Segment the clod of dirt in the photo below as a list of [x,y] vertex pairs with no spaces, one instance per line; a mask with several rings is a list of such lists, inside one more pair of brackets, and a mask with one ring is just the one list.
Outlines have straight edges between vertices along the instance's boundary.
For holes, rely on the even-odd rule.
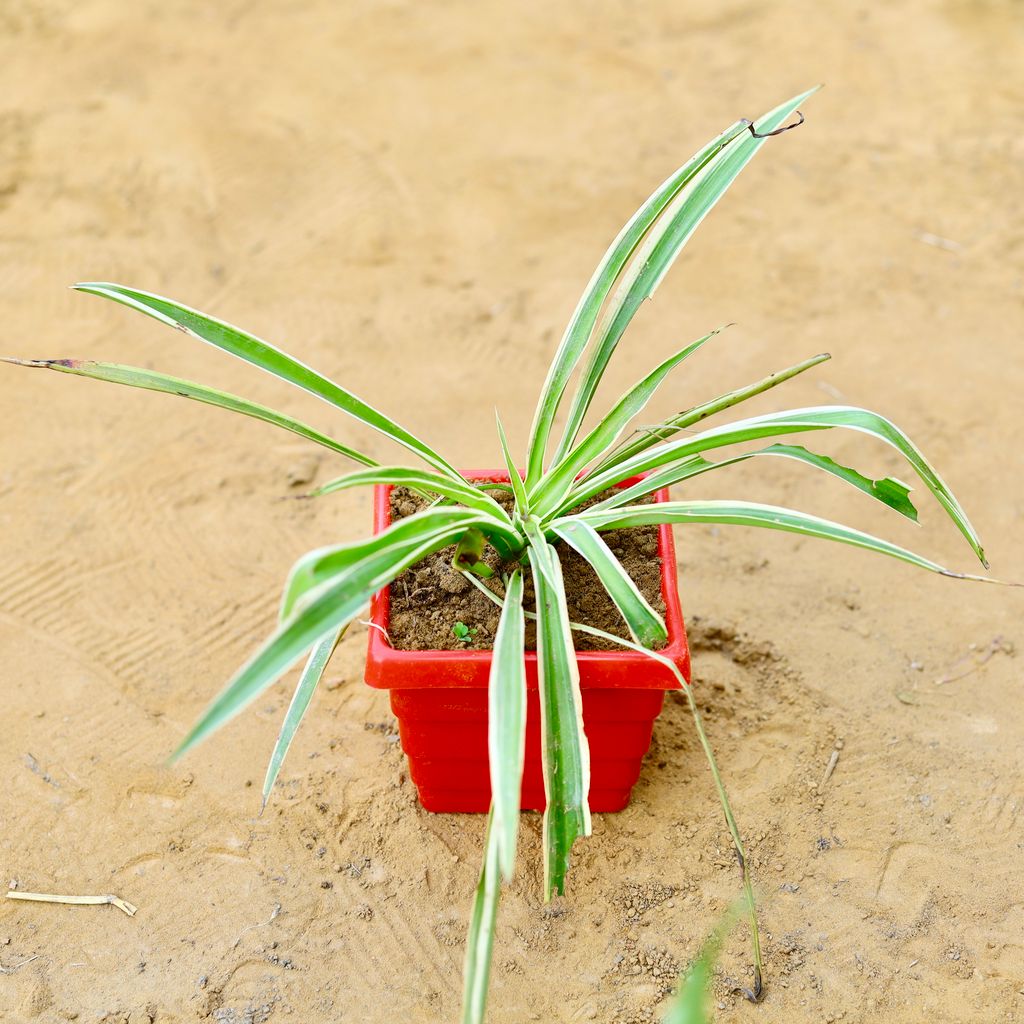
[[308,485],[315,479],[321,459],[319,455],[305,455],[295,459],[288,469],[286,478],[289,487],[296,487]]

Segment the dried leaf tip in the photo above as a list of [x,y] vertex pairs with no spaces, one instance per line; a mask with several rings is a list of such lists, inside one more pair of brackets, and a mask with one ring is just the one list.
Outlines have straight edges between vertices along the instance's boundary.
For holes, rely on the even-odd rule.
[[82,360],[66,359],[24,359],[16,357],[0,357],[0,361],[15,365],[19,365],[34,368],[53,368],[62,367],[72,369],[76,368],[81,365]]

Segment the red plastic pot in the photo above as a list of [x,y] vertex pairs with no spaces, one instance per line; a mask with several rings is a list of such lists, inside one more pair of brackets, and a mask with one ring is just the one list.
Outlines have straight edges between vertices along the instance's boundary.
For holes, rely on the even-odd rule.
[[[479,650],[396,651],[380,629],[370,628],[365,682],[390,691],[391,708],[398,721],[402,746],[423,807],[432,812],[486,812],[490,805],[487,735],[487,691],[492,652]],[[665,691],[679,686],[669,669],[639,653],[624,650],[577,652],[584,724],[590,748],[591,770],[590,808],[596,812],[616,812],[627,806],[651,740],[653,724],[662,707]],[[675,552],[671,526],[658,528],[668,643],[661,653],[675,663],[688,681],[690,674],[690,658],[677,590]],[[525,760],[521,804],[523,810],[543,810],[545,801],[542,773],[536,652],[526,651],[528,699]],[[375,487],[374,530],[381,533],[390,524],[390,486]],[[376,593],[371,604],[371,621],[386,631],[389,624],[389,588]],[[469,479],[508,482],[508,474],[497,471],[467,471]],[[668,491],[657,491],[653,500],[668,501]]]

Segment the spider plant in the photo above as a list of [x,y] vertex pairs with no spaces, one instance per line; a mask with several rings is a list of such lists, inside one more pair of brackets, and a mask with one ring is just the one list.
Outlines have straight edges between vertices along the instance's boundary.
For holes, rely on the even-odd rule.
[[713,973],[723,944],[736,916],[736,908],[729,908],[699,949],[698,953],[680,980],[679,987],[661,1024],[710,1024],[707,1012],[708,994]]
[[[694,230],[769,136],[783,132],[809,91],[783,103],[754,123],[740,119],[700,149],[651,194],[613,241],[584,292],[555,353],[533,420],[524,472],[519,471],[499,419],[496,431],[515,497],[511,511],[461,473],[435,449],[339,384],[244,330],[154,293],[110,283],[79,283],[78,290],[113,300],[257,366],[375,429],[417,457],[424,467],[381,466],[368,456],[285,414],[191,381],[136,367],[73,359],[12,362],[181,396],[264,420],[362,465],[318,489],[319,496],[379,483],[411,488],[431,498],[425,508],[367,539],[319,548],[298,559],[285,584],[278,627],[207,708],[175,753],[178,757],[214,732],[308,655],[265,776],[264,803],[335,645],[375,592],[429,554],[455,544],[454,565],[472,580],[489,572],[479,556],[488,544],[513,566],[504,579],[503,598],[483,590],[503,607],[494,644],[489,693],[489,748],[492,806],[487,822],[483,868],[473,904],[466,959],[464,1021],[483,1020],[499,887],[513,875],[523,766],[526,689],[523,653],[525,618],[536,617],[546,807],[543,818],[544,897],[563,892],[573,843],[590,832],[588,744],[583,726],[573,631],[596,633],[667,664],[687,697],[737,851],[750,917],[755,965],[751,999],[761,994],[761,960],[751,882],[740,836],[690,689],[676,667],[656,650],[666,639],[665,622],[639,590],[602,537],[605,531],[655,524],[707,523],[750,526],[827,539],[887,555],[935,573],[974,580],[876,536],[795,510],[746,500],[682,500],[653,504],[642,501],[652,491],[753,458],[781,457],[831,475],[912,520],[918,519],[906,485],[893,478],[873,479],[807,448],[774,440],[783,436],[838,428],[863,433],[898,450],[986,565],[979,538],[956,498],[913,442],[887,418],[865,409],[835,405],[774,412],[697,430],[702,422],[827,360],[822,354],[678,413],[652,426],[627,431],[672,371],[717,336],[716,330],[685,346],[638,380],[593,426],[584,427],[602,377],[634,313],[653,293]],[[628,626],[628,641],[570,621],[556,541],[562,540],[590,563]],[[750,441],[772,442],[713,462],[709,454]],[[524,607],[524,575],[530,572],[536,595],[535,611]],[[636,477],[637,481],[580,510],[581,505]]]

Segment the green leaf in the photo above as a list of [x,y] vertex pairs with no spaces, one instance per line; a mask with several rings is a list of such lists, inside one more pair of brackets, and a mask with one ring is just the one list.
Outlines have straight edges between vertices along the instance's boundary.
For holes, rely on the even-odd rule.
[[684,978],[678,995],[669,1008],[664,1019],[664,1024],[710,1024],[710,1018],[708,1014],[708,993],[714,962],[717,958],[717,949],[712,953],[705,944],[698,956],[690,966]]
[[500,894],[500,843],[498,833],[494,825],[493,809],[488,818],[483,865],[475,893],[466,946],[461,1024],[484,1024],[488,992],[497,911]]
[[[570,621],[571,629],[601,638],[606,641],[637,652],[659,663],[676,678],[679,688],[685,696],[691,712],[699,740],[708,762],[737,857],[741,865],[743,878],[743,895],[750,921],[752,946],[754,961],[754,983],[751,990],[742,989],[745,996],[753,1002],[759,1002],[762,990],[762,962],[755,900],[749,865],[736,820],[695,700],[688,682],[674,662],[657,651],[648,650],[631,641],[590,626]],[[480,583],[470,577],[477,589],[492,602],[502,607],[503,601]],[[536,614],[527,612],[525,617],[537,619]]]
[[667,630],[662,617],[654,610],[608,546],[596,531],[586,523],[577,520],[561,522],[553,527],[553,532],[578,552],[592,566],[623,617],[634,641],[648,648],[658,647],[667,640]]
[[708,995],[712,973],[720,955],[726,934],[734,924],[736,913],[733,908],[723,918],[714,931],[705,941],[685,974],[681,985],[664,1018],[663,1024],[708,1024]]
[[492,795],[492,821],[502,874],[509,879],[513,876],[520,809],[525,743],[525,730],[527,699],[524,653],[525,621],[523,611],[523,577],[517,569],[508,580],[503,608],[494,642],[488,693],[488,740],[490,776]]
[[810,358],[788,368],[770,375],[749,385],[734,390],[691,408],[658,425],[641,429],[635,432],[636,436],[610,454],[594,471],[601,472],[628,459],[721,411],[727,409],[765,392],[830,359],[828,352]]
[[747,122],[738,121],[700,150],[655,190],[622,229],[603,257],[573,313],[548,372],[537,407],[531,432],[528,459],[527,488],[535,486],[543,472],[545,455],[553,421],[569,380],[587,345],[601,311],[617,279],[652,226],[682,189],[699,174],[728,143],[747,131]]
[[472,629],[464,623],[460,621],[456,621],[452,627],[452,633],[458,641],[464,643],[468,642],[477,631],[476,628]]
[[328,482],[312,492],[310,497],[320,497],[355,487],[385,484],[436,493],[470,508],[480,511],[501,521],[511,527],[511,520],[504,508],[490,496],[463,480],[454,480],[450,477],[431,471],[388,466],[353,472]]
[[[573,630],[597,637],[616,645],[635,651],[660,664],[676,678],[679,689],[685,697],[693,719],[693,723],[712,775],[726,823],[731,836],[743,879],[743,898],[749,916],[754,967],[753,988],[741,990],[746,998],[755,1003],[761,1001],[763,966],[760,948],[760,931],[757,920],[756,903],[750,871],[749,859],[746,855],[737,823],[691,686],[674,661],[659,652],[647,649],[630,641],[597,628],[572,621],[570,625]],[[735,915],[734,908],[719,926],[723,930],[729,926]],[[487,591],[494,601],[501,602]]]
[[801,446],[776,444],[760,450],[746,453],[716,462],[708,461],[699,456],[693,456],[661,472],[655,472],[636,484],[618,491],[603,501],[589,507],[586,511],[601,511],[629,504],[655,491],[709,471],[729,466],[760,456],[782,456],[811,465],[848,483],[915,522],[919,519],[917,510],[909,498],[910,489],[899,480],[889,477],[878,480],[870,478],[851,468],[843,466],[828,457],[812,452]]
[[290,615],[242,668],[208,707],[172,756],[172,760],[177,759],[236,715],[286,672],[303,654],[330,632],[348,625],[362,610],[374,592],[389,583],[410,565],[450,542],[451,535],[442,532],[419,547],[386,560],[369,556],[354,564],[347,564],[303,596]]
[[49,369],[97,380],[110,382],[183,397],[252,417],[275,425],[319,444],[335,452],[368,466],[376,466],[375,460],[338,442],[300,421],[254,402],[183,379],[131,366],[86,360],[61,359],[53,360],[28,360],[5,358],[0,360],[17,365]]
[[918,522],[918,512],[909,497],[910,489],[904,482],[892,477],[873,479],[862,474],[856,470],[842,465],[829,457],[811,451],[801,446],[775,444],[752,454],[784,457],[810,465],[842,480],[889,507],[914,522]]
[[[571,448],[614,350],[641,304],[652,295],[697,227],[766,140],[748,131],[740,131],[718,148],[700,168],[700,173],[690,177],[671,199],[633,253],[596,326],[590,354],[576,390],[561,439],[554,456],[556,462]],[[766,114],[754,124],[758,133],[769,133],[782,125],[815,88],[793,98]]]
[[434,506],[392,523],[385,531],[362,540],[313,550],[298,560],[290,572],[282,600],[280,616],[283,622],[291,615],[298,604],[308,593],[337,578],[338,574],[354,568],[365,574],[387,575],[395,564],[415,564],[407,560],[426,545],[434,551],[452,542],[472,526],[492,522],[479,513],[452,506]]
[[503,457],[510,480],[510,485],[515,498],[515,502],[518,513],[522,516],[529,515],[529,503],[523,480],[511,454],[501,419],[495,410],[497,429]]
[[979,539],[960,504],[937,472],[905,434],[887,419],[868,410],[843,406],[824,406],[776,412],[709,429],[694,436],[656,446],[608,469],[587,477],[576,486],[560,506],[561,510],[568,510],[622,480],[668,464],[675,464],[694,455],[731,444],[786,434],[840,427],[865,433],[890,445],[904,456],[968,541],[983,565],[987,566]]
[[[696,523],[754,526],[832,540],[884,554],[942,575],[985,582],[996,582],[985,577],[956,573],[899,546],[846,526],[798,511],[772,505],[742,501],[684,501],[632,506],[601,512],[586,511],[573,516],[571,520],[586,522],[599,531],[665,523],[677,525]],[[565,520],[556,520],[551,526],[561,525]]]
[[331,656],[343,633],[343,628],[332,631],[314,646],[303,670],[274,747],[263,785],[262,800],[265,807],[297,729],[303,718]]
[[474,528],[469,528],[458,540],[451,566],[458,571],[472,573],[484,578],[488,578],[494,575],[494,571],[483,559],[486,538],[482,532]]
[[588,435],[544,476],[530,496],[538,515],[543,516],[564,499],[580,470],[604,453],[615,441],[629,422],[642,410],[671,371],[720,332],[715,330],[678,351],[630,389]]
[[537,640],[544,778],[546,801],[543,823],[545,899],[549,900],[554,892],[563,893],[573,844],[580,835],[590,835],[591,824],[588,800],[590,781],[589,748],[583,726],[579,677],[568,618],[561,568],[555,549],[546,543],[534,524],[527,522],[530,541],[528,552],[537,600]]
[[458,479],[461,475],[430,447],[382,413],[365,403],[350,392],[277,348],[238,328],[169,299],[144,291],[106,282],[91,282],[74,285],[77,290],[110,299],[211,344],[313,394],[414,452],[441,472]]
[[524,642],[523,577],[517,569],[508,580],[504,602],[492,595],[503,607],[495,638],[488,693],[488,740],[492,803],[486,833],[484,862],[475,895],[466,947],[462,1024],[484,1024],[501,877],[512,878],[518,828],[525,741],[526,683],[523,649]]

